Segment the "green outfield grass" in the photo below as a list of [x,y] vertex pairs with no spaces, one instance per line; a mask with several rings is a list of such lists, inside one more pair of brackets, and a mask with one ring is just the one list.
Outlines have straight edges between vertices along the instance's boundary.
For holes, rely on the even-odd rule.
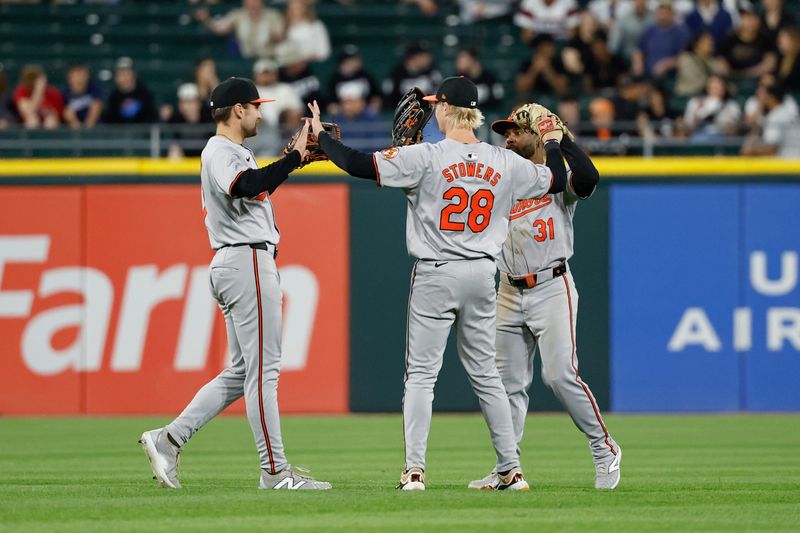
[[522,531],[800,531],[800,416],[608,416],[607,423],[624,450],[622,481],[615,492],[593,490],[593,468],[586,442],[565,415],[529,416],[522,461],[533,491],[526,493],[468,491],[467,481],[485,475],[494,463],[486,428],[478,415],[438,415],[434,417],[428,459],[428,491],[407,494],[394,489],[404,460],[400,416],[284,417],[284,437],[291,462],[311,468],[316,477],[331,481],[335,489],[325,492],[257,491],[258,467],[250,428],[242,417],[222,417],[206,427],[188,444],[182,457],[183,490],[169,491],[157,487],[137,440],[141,431],[162,425],[166,419],[140,418],[0,418],[0,529],[11,531],[224,530],[443,530]]

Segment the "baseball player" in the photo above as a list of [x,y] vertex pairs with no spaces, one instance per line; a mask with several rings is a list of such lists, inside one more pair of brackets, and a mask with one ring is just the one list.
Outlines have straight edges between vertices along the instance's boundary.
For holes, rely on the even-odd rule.
[[263,168],[258,167],[254,154],[241,143],[256,134],[261,117],[259,104],[273,100],[262,99],[252,81],[242,78],[230,78],[217,86],[211,93],[210,104],[217,127],[216,135],[209,140],[201,155],[201,187],[203,211],[211,245],[216,252],[210,266],[210,288],[224,315],[232,364],[199,390],[192,401],[174,421],[165,427],[143,433],[140,440],[156,478],[164,488],[181,488],[178,478],[178,454],[193,434],[233,402],[244,395],[247,413],[261,461],[260,489],[329,489],[331,485],[300,474],[287,463],[282,440],[277,398],[277,388],[281,359],[281,331],[282,297],[279,274],[275,262],[280,235],[270,198],[276,189],[301,162],[306,154],[307,135],[300,135],[291,152],[281,159]]
[[565,189],[567,175],[560,148],[561,129],[544,134],[547,165],[537,165],[507,150],[478,141],[473,130],[481,125],[484,119],[477,107],[477,90],[475,84],[463,76],[445,79],[435,95],[424,97],[435,104],[434,114],[445,139],[435,144],[427,143],[391,148],[372,154],[361,154],[334,140],[323,132],[316,103],[311,105],[313,132],[319,137],[319,144],[333,162],[353,176],[375,180],[379,186],[403,189],[407,197],[407,245],[410,254],[417,259],[412,272],[408,310],[405,385],[403,404],[405,464],[398,487],[404,490],[425,490],[426,447],[431,420],[434,385],[443,361],[443,354],[450,330],[455,324],[459,355],[478,399],[497,455],[498,489],[525,490],[529,488],[520,468],[508,399],[495,364],[495,260],[507,235],[508,215],[514,199],[535,197]]
[[[591,196],[599,179],[598,171],[567,132],[560,143],[570,167],[568,185],[564,191],[517,202],[509,213],[510,230],[497,263],[501,272],[497,303],[497,365],[510,401],[517,446],[521,443],[529,402],[528,391],[533,379],[533,364],[536,351],[540,353],[543,382],[554,392],[576,425],[588,438],[596,469],[595,488],[614,489],[620,480],[621,450],[608,432],[591,391],[579,375],[575,333],[578,304],[578,294],[567,262],[573,254],[573,218],[578,201]],[[542,141],[528,126],[527,117],[552,114],[545,108],[528,105],[518,109],[506,120],[494,121],[492,129],[506,138],[506,147],[534,163],[540,163],[544,156]],[[500,479],[495,471],[483,479],[471,482],[469,488],[492,489],[499,487]]]

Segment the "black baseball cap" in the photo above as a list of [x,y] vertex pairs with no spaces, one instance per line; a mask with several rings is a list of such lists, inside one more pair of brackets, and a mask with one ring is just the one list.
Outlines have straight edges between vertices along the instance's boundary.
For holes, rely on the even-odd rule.
[[477,108],[478,92],[476,85],[469,79],[463,76],[448,77],[442,82],[435,95],[426,96],[422,99],[432,102],[445,102],[454,106],[468,108]]
[[209,99],[209,104],[212,109],[216,109],[234,106],[237,104],[273,102],[275,100],[261,98],[255,85],[252,80],[245,78],[240,78],[232,77],[224,81],[214,88]]

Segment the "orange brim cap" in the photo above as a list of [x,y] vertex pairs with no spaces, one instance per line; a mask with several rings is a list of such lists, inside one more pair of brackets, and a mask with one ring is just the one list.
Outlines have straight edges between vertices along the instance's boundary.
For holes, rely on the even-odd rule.
[[260,99],[251,100],[249,103],[253,104],[258,103],[274,102],[277,101],[273,99],[259,98]]
[[501,135],[504,135],[506,131],[510,128],[514,127],[518,127],[514,121],[506,119],[497,120],[492,123],[491,128],[493,131]]

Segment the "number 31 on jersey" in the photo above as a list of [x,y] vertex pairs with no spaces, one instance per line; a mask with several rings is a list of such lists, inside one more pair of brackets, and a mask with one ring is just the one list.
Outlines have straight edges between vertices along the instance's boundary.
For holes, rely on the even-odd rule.
[[543,242],[548,239],[552,240],[555,238],[554,231],[554,225],[553,218],[551,217],[546,220],[540,219],[535,220],[532,225],[538,231],[534,236],[534,240],[538,242]]

